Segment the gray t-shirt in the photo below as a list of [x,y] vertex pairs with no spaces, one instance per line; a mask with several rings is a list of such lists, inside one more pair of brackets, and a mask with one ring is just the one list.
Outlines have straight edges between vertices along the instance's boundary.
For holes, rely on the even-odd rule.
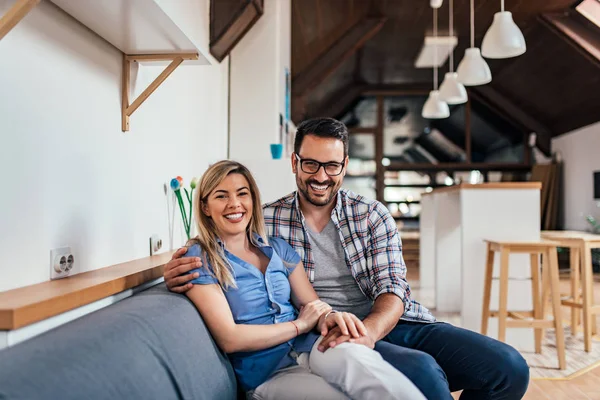
[[326,227],[319,233],[313,232],[309,227],[307,230],[312,253],[315,265],[315,273],[313,286],[320,299],[332,306],[335,310],[351,312],[361,319],[367,316],[372,307],[372,302],[361,291],[346,263],[344,252],[339,235],[333,221],[330,220]]

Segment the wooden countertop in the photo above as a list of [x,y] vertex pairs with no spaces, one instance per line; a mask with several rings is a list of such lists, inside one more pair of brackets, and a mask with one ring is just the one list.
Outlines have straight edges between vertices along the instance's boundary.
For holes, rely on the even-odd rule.
[[163,272],[163,266],[171,259],[172,251],[152,256],[87,272],[81,273],[67,278],[45,282],[8,291],[0,292],[0,330],[13,330],[60,314],[121,292],[161,277]]
[[541,182],[492,182],[490,183],[473,184],[463,183],[459,184],[435,189],[428,193],[424,193],[421,195],[428,195],[446,192],[450,192],[457,191],[465,189],[534,189],[541,190],[542,185]]

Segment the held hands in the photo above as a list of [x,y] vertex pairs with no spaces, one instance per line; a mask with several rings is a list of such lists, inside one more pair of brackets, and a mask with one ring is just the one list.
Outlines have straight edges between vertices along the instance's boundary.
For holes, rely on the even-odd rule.
[[347,341],[354,343],[366,345],[367,347],[374,348],[374,343],[362,321],[353,314],[345,312],[336,312],[323,316],[319,321],[318,327],[323,337],[324,337],[319,345],[318,350],[323,352],[338,345]]
[[321,316],[332,310],[332,308],[326,303],[320,300],[315,300],[308,303],[301,308],[299,315],[295,322],[296,322],[298,328],[299,334],[307,333],[316,326],[318,321]]

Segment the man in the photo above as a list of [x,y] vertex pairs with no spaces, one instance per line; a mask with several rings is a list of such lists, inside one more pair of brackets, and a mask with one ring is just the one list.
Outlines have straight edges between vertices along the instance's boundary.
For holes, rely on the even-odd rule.
[[[292,160],[298,191],[264,206],[265,220],[270,235],[280,237],[292,245],[302,258],[305,270],[318,295],[336,310],[352,312],[362,319],[369,334],[355,339],[341,333],[338,327],[329,331],[321,344],[323,351],[345,341],[360,343],[377,350],[382,357],[407,376],[428,399],[452,399],[451,391],[464,390],[460,399],[520,399],[526,392],[529,380],[529,368],[520,354],[510,346],[474,332],[437,322],[429,310],[412,300],[401,250],[401,242],[395,221],[383,205],[341,188],[348,160],[348,131],[343,123],[328,117],[304,121],[298,126]],[[197,266],[192,258],[178,259],[186,250],[180,249],[166,266],[164,276],[170,290],[181,293],[189,289],[191,276],[182,275]]]

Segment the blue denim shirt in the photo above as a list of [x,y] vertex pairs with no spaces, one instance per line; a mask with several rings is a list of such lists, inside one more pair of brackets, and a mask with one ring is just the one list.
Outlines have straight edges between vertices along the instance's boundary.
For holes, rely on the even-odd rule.
[[[288,277],[300,261],[300,257],[286,241],[274,237],[269,239],[270,245],[264,245],[263,239],[258,239],[263,245],[259,248],[270,260],[264,275],[255,267],[224,249],[224,253],[232,268],[232,271],[237,288],[228,288],[224,293],[236,324],[272,324],[292,321],[297,318],[297,312],[290,300],[291,290]],[[290,355],[291,351],[299,352],[310,351],[318,335],[309,333],[273,347],[257,351],[232,353],[228,355],[240,384],[244,390],[254,389],[267,380],[270,375],[277,370],[294,364],[295,360]],[[211,267],[202,253],[199,245],[194,245],[187,250],[186,257],[201,257],[204,267],[190,271],[190,273],[199,272],[199,277],[191,281],[194,284],[219,284],[211,271]],[[284,265],[282,258],[289,266]]]

